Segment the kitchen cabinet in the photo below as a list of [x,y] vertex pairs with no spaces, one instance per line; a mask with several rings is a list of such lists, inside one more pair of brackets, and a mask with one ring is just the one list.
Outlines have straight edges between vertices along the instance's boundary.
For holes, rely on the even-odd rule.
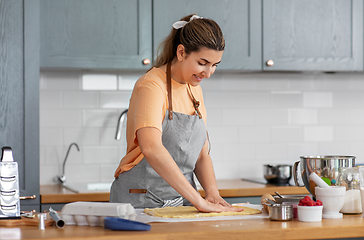
[[276,71],[280,70],[295,71],[315,70],[324,71],[363,71],[363,0],[347,0],[343,1],[321,0],[322,1],[308,0],[295,1],[287,0],[263,0],[263,70]]
[[239,0],[231,0],[227,1],[215,0],[181,0],[177,1],[163,0],[153,0],[153,36],[154,52],[155,54],[161,41],[171,32],[173,23],[190,14],[196,14],[202,17],[214,19],[219,24],[224,34],[226,46],[221,63],[217,66],[219,70],[261,70],[262,55],[261,38],[261,1]]
[[19,184],[20,196],[31,196],[36,195],[35,199],[20,200],[21,210],[34,210],[39,211],[39,206],[40,202],[39,195],[39,98],[39,0],[0,0],[0,9],[1,13],[0,24],[0,56],[0,146],[10,146],[13,151],[13,158],[18,163],[19,175]]
[[152,47],[151,0],[110,0],[106,1],[92,0],[41,0],[40,6],[41,46],[40,51],[41,55],[40,68],[47,68],[106,69],[147,69],[151,67],[147,64],[152,60]]

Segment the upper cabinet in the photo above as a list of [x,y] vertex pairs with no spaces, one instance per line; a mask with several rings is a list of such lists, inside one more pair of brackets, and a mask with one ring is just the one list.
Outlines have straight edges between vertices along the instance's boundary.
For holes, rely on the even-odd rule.
[[222,60],[218,67],[219,70],[261,70],[262,55],[261,36],[261,1],[239,0],[231,0],[227,1],[215,0],[171,0],[153,0],[153,35],[154,53],[156,53],[159,45],[172,29],[173,23],[190,14],[196,14],[202,17],[214,19],[219,24],[224,34],[226,45]]
[[363,71],[363,0],[303,0],[299,1],[285,0],[263,0],[263,69],[271,71],[283,70],[292,71],[316,70],[325,71]]
[[220,25],[225,36],[226,46],[222,61],[217,69],[224,70],[253,71],[363,71],[363,18],[364,12],[362,0],[230,0],[112,0],[105,1],[93,0],[41,0],[40,16],[41,36],[41,67],[46,68],[111,69],[149,69],[151,64],[145,65],[155,57],[159,45],[172,29],[172,24],[187,15],[194,14],[213,19]]
[[146,69],[151,67],[149,63],[152,59],[152,23],[151,0],[110,0],[106,1],[92,0],[41,0],[40,11],[41,41],[41,59],[40,66],[43,68],[66,68],[89,69]]

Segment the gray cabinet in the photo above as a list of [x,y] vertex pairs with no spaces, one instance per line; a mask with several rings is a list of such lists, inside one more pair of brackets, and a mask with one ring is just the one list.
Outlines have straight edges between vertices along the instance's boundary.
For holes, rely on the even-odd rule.
[[[263,69],[271,71],[282,70],[295,71],[308,70],[331,71],[359,71],[363,70],[363,0],[342,0],[338,1],[326,0],[263,0]],[[266,64],[269,60],[273,60],[273,67]]]
[[151,62],[152,56],[152,43],[151,36],[152,32],[151,13],[151,0],[110,0],[106,1],[94,0],[41,0],[40,11],[41,41],[41,47],[40,51],[41,55],[40,68],[66,68],[89,69],[148,69],[151,65],[144,65],[143,61],[148,58]]
[[223,31],[226,43],[226,47],[223,56],[222,61],[217,68],[220,70],[261,70],[262,55],[261,36],[261,1],[239,0],[230,0],[228,1],[214,0],[153,0],[153,35],[154,53],[156,53],[159,45],[172,29],[172,24],[187,15],[195,13],[200,16],[213,19],[218,23]]
[[19,180],[20,196],[31,196],[35,195],[36,199],[21,200],[21,210],[39,210],[40,199],[39,198],[39,4],[38,0],[0,0],[1,11],[0,26],[0,56],[0,146],[10,146],[13,150],[13,156],[19,167]]

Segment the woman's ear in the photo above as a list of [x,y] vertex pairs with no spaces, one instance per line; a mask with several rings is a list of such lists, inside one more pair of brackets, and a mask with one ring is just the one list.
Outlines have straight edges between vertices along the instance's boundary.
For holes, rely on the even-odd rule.
[[176,53],[178,61],[181,61],[182,62],[185,56],[185,49],[183,45],[181,44],[180,43],[177,47],[177,51]]

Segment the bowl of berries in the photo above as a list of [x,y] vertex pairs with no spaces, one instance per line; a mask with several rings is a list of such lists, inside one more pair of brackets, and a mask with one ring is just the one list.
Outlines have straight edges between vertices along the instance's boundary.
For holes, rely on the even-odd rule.
[[308,196],[305,196],[305,198],[301,199],[297,207],[298,215],[298,219],[299,221],[308,222],[318,222],[322,220],[322,216],[323,206],[322,202],[320,200],[314,201]]

